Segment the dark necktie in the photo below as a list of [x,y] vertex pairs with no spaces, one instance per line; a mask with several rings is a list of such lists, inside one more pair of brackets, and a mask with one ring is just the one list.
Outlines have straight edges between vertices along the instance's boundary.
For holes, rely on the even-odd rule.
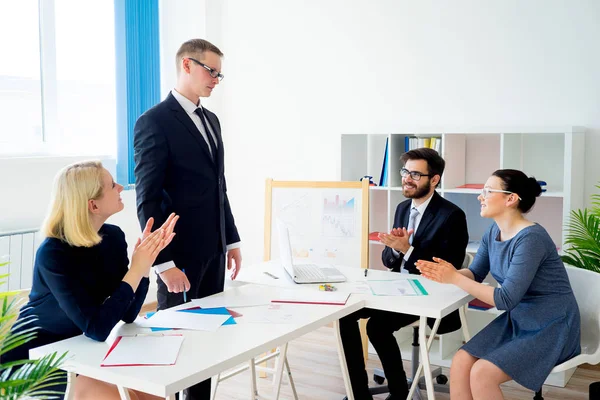
[[198,107],[194,112],[198,115],[204,128],[208,141],[211,150],[213,161],[215,161],[217,157],[217,148],[215,142],[209,129],[208,128],[208,123],[207,123],[205,115],[202,108]]

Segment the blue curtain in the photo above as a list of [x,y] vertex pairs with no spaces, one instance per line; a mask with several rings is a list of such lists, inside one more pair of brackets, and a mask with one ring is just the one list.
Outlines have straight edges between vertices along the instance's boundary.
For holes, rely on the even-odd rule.
[[115,30],[116,66],[117,143],[117,182],[124,184],[134,184],[133,131],[137,117],[160,101],[160,70],[159,47],[159,11],[158,0],[115,0]]

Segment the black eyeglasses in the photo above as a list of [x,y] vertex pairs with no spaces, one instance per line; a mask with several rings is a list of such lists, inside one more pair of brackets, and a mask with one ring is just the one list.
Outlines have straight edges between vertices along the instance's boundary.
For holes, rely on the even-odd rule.
[[416,171],[410,171],[404,168],[400,169],[400,173],[402,177],[406,177],[410,175],[411,179],[415,181],[419,181],[420,180],[422,176],[432,177],[435,174],[426,174]]
[[201,66],[206,69],[209,73],[211,77],[216,78],[218,78],[220,81],[224,79],[224,75],[216,70],[204,64],[193,58],[189,57],[186,57],[190,60]]

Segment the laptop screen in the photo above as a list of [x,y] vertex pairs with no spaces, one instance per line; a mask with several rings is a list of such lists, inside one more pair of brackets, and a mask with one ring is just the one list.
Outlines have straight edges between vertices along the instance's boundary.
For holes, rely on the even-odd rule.
[[293,269],[293,262],[291,245],[289,235],[289,231],[286,225],[279,217],[276,221],[278,230],[278,237],[280,257],[282,264],[284,268],[292,278],[295,276]]

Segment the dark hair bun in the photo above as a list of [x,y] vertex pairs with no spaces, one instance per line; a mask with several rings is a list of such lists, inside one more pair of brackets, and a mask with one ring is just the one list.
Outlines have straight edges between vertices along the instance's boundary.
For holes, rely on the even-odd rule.
[[534,197],[538,197],[542,194],[542,189],[535,177],[529,177],[527,181],[527,186],[526,184],[529,193]]

